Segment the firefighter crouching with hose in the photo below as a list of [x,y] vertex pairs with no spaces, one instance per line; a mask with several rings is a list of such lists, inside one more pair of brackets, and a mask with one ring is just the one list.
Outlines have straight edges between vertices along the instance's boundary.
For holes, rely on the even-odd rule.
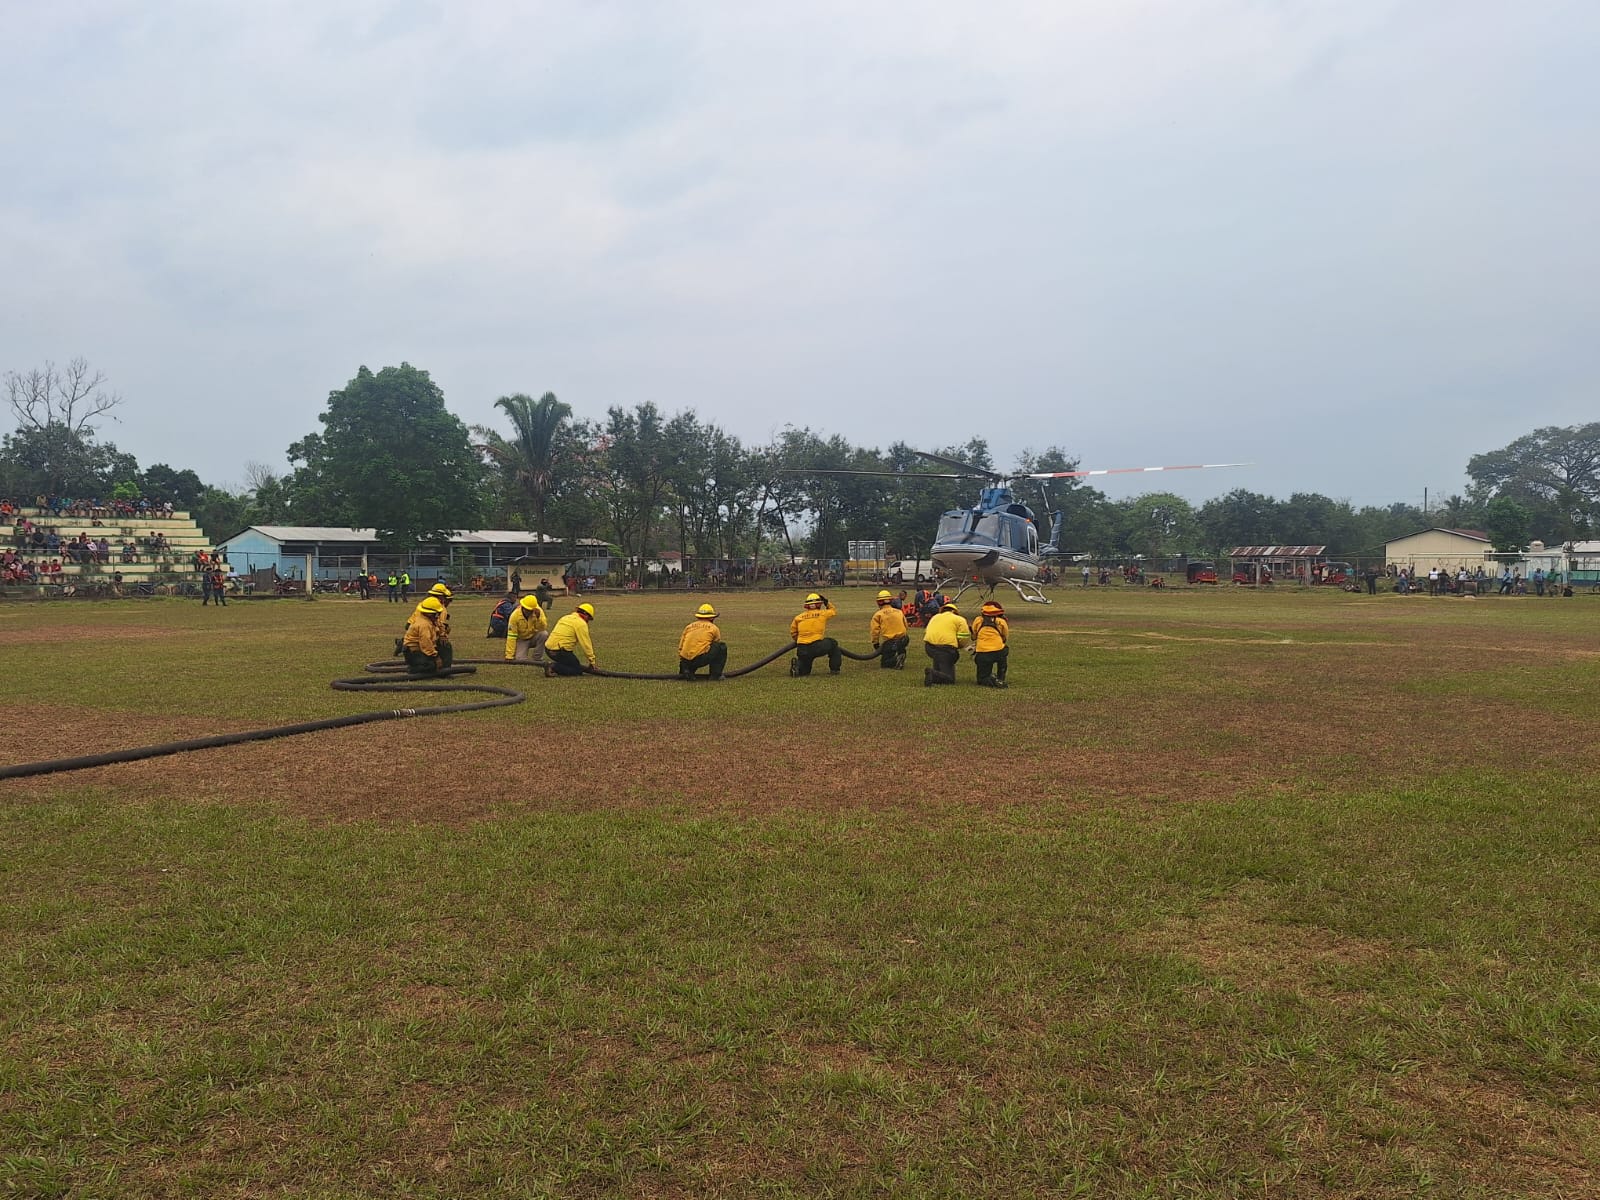
[[444,611],[444,605],[438,597],[429,595],[420,602],[408,623],[402,644],[408,674],[414,676],[435,675],[447,665],[441,658],[438,636],[438,626]]
[[827,623],[838,614],[836,608],[824,597],[817,593],[811,593],[806,598],[802,612],[791,621],[789,633],[792,640],[797,643],[796,656],[791,661],[790,676],[810,676],[814,659],[827,655],[831,675],[840,674],[843,657],[835,638],[827,636]]
[[[439,661],[439,669],[447,669],[453,664],[453,647],[451,641],[448,607],[453,597],[451,590],[444,583],[434,583],[422,602],[431,599],[438,600],[440,607],[435,628],[436,656]],[[423,611],[421,601],[408,619],[403,636],[396,641],[396,656],[404,656],[407,638],[418,615]]]
[[550,661],[545,673],[563,676],[580,676],[584,669],[575,652],[581,649],[591,668],[598,666],[588,627],[595,615],[593,603],[583,602],[571,613],[557,621],[545,643],[544,650]]
[[928,620],[924,634],[924,650],[932,661],[932,666],[925,669],[924,687],[956,683],[955,671],[961,647],[971,637],[968,625],[954,602],[946,601],[935,615]]
[[884,669],[898,669],[904,666],[909,640],[908,628],[904,615],[895,598],[888,590],[880,590],[876,597],[877,608],[869,624],[869,632],[872,645],[880,651],[880,666]]
[[979,686],[1003,689],[1007,688],[1006,676],[1008,667],[1008,623],[1005,618],[1003,606],[991,599],[983,604],[980,614],[972,624],[973,646],[976,669],[976,681]]
[[682,631],[678,648],[679,676],[686,679],[695,678],[700,667],[707,667],[711,680],[722,681],[728,654],[728,648],[715,621],[718,614],[710,603],[699,605],[694,620]]
[[527,661],[543,665],[548,661],[544,652],[546,642],[549,637],[547,619],[535,596],[531,594],[522,597],[507,622],[504,657],[506,661]]

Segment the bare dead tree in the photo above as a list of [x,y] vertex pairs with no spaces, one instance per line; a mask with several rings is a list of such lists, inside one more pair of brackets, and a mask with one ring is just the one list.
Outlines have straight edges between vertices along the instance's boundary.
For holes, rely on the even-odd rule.
[[21,429],[63,432],[68,440],[81,440],[94,432],[98,418],[109,414],[123,402],[120,394],[107,390],[105,374],[92,368],[86,359],[77,356],[61,368],[47,361],[42,369],[36,368],[24,373],[9,371],[3,377],[5,399]]

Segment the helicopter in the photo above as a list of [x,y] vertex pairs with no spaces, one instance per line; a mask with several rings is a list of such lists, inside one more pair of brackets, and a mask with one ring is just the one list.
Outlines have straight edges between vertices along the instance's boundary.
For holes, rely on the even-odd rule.
[[903,479],[975,479],[984,481],[977,502],[969,508],[948,510],[941,515],[930,553],[939,590],[960,582],[952,601],[974,587],[986,586],[991,595],[1001,583],[1010,586],[1025,602],[1050,604],[1038,579],[1045,559],[1061,555],[1062,513],[1052,510],[1049,540],[1040,545],[1036,515],[1012,492],[1011,484],[1018,479],[1039,480],[1046,504],[1050,503],[1043,481],[1131,473],[1237,467],[1249,464],[1229,463],[1017,473],[1007,474],[931,452],[913,450],[919,456],[955,470],[914,474],[839,469],[810,472],[819,474],[888,475]]

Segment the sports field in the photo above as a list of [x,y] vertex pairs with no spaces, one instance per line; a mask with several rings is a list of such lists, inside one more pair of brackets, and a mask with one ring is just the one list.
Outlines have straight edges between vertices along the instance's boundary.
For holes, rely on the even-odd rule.
[[[1066,587],[1048,608],[1013,603],[1011,687],[923,687],[919,644],[903,673],[860,663],[795,681],[778,664],[724,684],[544,678],[491,665],[478,678],[527,690],[525,705],[395,722],[0,784],[0,1196],[169,1197],[621,1196],[1584,1197],[1600,1195],[1600,699],[1600,601]],[[180,601],[0,605],[8,764],[417,703],[331,691],[328,683],[390,653],[403,609],[338,597],[203,607]],[[604,668],[672,671],[677,634],[704,596],[600,596],[593,637]],[[735,667],[779,648],[801,593],[714,596]],[[483,633],[491,601],[460,598],[451,610],[458,656],[500,655]],[[837,590],[840,640],[864,651],[872,590]]]

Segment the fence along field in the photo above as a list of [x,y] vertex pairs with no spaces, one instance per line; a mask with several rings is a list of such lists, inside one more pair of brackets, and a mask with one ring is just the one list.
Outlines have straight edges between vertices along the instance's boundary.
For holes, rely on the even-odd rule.
[[[919,674],[848,663],[842,676],[791,680],[775,666],[719,687],[622,680],[532,681],[517,708],[375,726],[1,785],[0,1186],[21,1194],[662,1195],[1582,1195],[1594,1192],[1597,1155],[1596,794],[1586,763],[1595,717],[1594,602],[1060,588],[1050,609],[1014,606],[1012,690],[922,689]],[[206,608],[174,601],[0,607],[12,715],[9,762],[333,715],[367,703],[327,688],[393,643],[394,607],[339,598]],[[594,635],[603,666],[663,670],[699,597],[600,597]],[[779,646],[798,594],[716,597],[736,664]],[[845,591],[836,631],[863,648],[871,594]],[[493,649],[473,608],[452,615],[461,654]]]

